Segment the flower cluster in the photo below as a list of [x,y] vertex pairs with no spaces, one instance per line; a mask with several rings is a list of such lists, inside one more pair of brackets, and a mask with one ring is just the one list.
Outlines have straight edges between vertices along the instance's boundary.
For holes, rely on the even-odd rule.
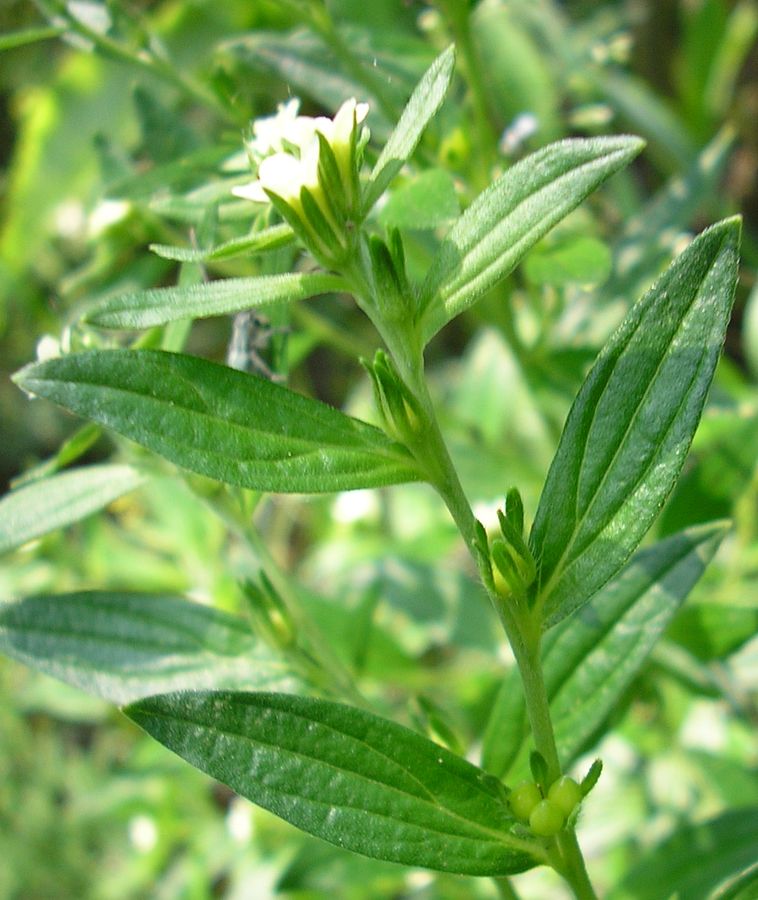
[[300,101],[293,99],[279,106],[276,115],[256,120],[247,147],[252,163],[257,167],[257,178],[250,183],[233,189],[234,195],[259,203],[272,202],[318,256],[332,258],[347,247],[347,223],[359,214],[360,198],[358,172],[360,152],[368,137],[367,129],[357,130],[368,114],[368,105],[352,98],[343,103],[333,119],[298,115]]

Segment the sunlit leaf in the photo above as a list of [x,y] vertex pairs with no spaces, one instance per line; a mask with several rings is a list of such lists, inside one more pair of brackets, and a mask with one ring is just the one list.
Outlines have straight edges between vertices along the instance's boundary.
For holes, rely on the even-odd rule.
[[97,351],[64,357],[26,367],[14,377],[23,389],[115,430],[181,466],[226,483],[265,491],[318,492],[380,486],[419,479],[419,473],[409,454],[378,429],[315,400],[307,398],[269,381],[191,356],[153,351]]
[[572,406],[540,500],[531,536],[532,549],[540,567],[535,599],[550,625],[581,606],[619,570],[653,522],[678,477],[698,423],[721,350],[735,292],[740,231],[739,219],[728,219],[708,229],[693,242],[631,311],[599,356]]
[[192,285],[152,289],[110,298],[87,313],[86,319],[90,324],[105,328],[141,329],[189,318],[199,318],[234,313],[253,308],[265,310],[277,305],[314,296],[318,294],[345,290],[345,282],[337,276],[322,274],[291,273],[278,275],[227,279]]
[[643,144],[637,137],[621,137],[567,140],[552,144],[516,163],[488,188],[480,194],[456,222],[437,253],[421,290],[423,335],[428,340],[449,321],[469,307],[515,267],[529,249],[559,221],[610,176],[630,162],[642,150]]

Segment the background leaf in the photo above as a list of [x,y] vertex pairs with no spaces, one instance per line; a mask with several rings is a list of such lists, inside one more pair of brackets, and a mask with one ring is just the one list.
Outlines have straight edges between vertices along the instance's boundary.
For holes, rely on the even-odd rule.
[[380,430],[323,404],[263,379],[187,355],[150,351],[95,351],[28,366],[14,377],[22,389],[49,399],[81,415],[89,417],[138,442],[180,466],[230,484],[266,491],[318,492],[377,486],[419,479],[419,475],[409,455]]
[[461,211],[452,176],[447,171],[440,169],[429,169],[392,191],[379,213],[379,221],[383,226],[417,230],[434,228],[455,218]]
[[423,332],[427,340],[449,321],[467,308],[515,267],[529,248],[604,181],[631,161],[644,146],[639,138],[623,137],[566,140],[552,144],[521,160],[478,196],[453,226],[432,263],[421,292],[421,305],[425,309]]
[[[717,523],[692,528],[638,552],[620,575],[604,587],[584,609],[563,622],[545,636],[542,656],[544,673],[561,765],[567,766],[585,749],[647,660],[648,655],[714,555],[726,531],[727,524]],[[487,726],[481,764],[493,775],[516,778],[528,774],[529,733],[522,688],[515,668],[505,678]]]
[[73,523],[103,508],[119,497],[140,486],[146,479],[145,474],[128,465],[102,464],[63,472],[25,485],[4,496],[0,502],[0,553],[9,550],[56,529]]
[[697,238],[631,311],[601,353],[572,406],[541,497],[532,532],[531,545],[540,567],[537,595],[550,625],[582,605],[621,567],[654,520],[678,476],[701,414],[724,338],[736,286],[740,221],[731,218],[709,229]]
[[3,653],[31,667],[115,703],[125,703],[157,693],[175,690],[194,690],[235,686],[273,690],[297,688],[297,683],[283,663],[254,638],[246,621],[208,607],[173,596],[116,592],[79,592],[67,594],[37,596],[0,606],[0,648]]
[[683,900],[697,900],[705,896],[725,878],[755,861],[755,836],[758,832],[758,807],[727,812],[707,822],[683,825],[639,861],[625,878],[619,888],[611,892],[609,900],[656,900],[674,895]]
[[300,828],[347,849],[381,859],[461,874],[492,875],[521,871],[535,864],[529,843],[510,834],[515,824],[503,799],[500,784],[475,766],[410,730],[362,710],[325,701],[287,695],[210,692],[152,697],[125,709],[125,713],[151,735],[197,767]]
[[106,328],[141,329],[165,324],[173,321],[233,313],[253,308],[264,310],[276,305],[306,298],[319,294],[344,290],[346,285],[341,278],[332,275],[292,273],[286,274],[222,280],[186,286],[159,288],[122,295],[109,299],[88,312],[85,319],[91,324]]

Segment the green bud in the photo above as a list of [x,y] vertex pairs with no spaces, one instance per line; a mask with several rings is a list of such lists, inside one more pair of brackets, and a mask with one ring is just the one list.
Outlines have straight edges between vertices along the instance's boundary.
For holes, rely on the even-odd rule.
[[545,837],[550,837],[555,835],[564,827],[565,817],[561,810],[550,799],[544,799],[537,804],[533,809],[529,818],[529,824],[531,829],[534,834]]
[[564,775],[552,784],[548,792],[548,799],[557,806],[566,817],[570,816],[573,811],[579,804],[584,796],[580,787],[574,779]]
[[538,786],[535,782],[525,781],[512,790],[508,798],[509,805],[515,817],[524,822],[528,822],[532,812],[537,805],[543,800],[543,798]]

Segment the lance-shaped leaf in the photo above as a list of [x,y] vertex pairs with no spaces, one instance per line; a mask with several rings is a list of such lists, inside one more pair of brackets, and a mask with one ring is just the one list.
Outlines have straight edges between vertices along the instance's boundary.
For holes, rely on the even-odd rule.
[[[542,655],[545,680],[561,764],[567,767],[595,736],[649,656],[651,650],[713,557],[728,527],[727,523],[714,523],[689,529],[638,552],[620,575],[602,589],[580,612],[559,624],[545,636]],[[482,766],[499,777],[527,776],[530,739],[523,693],[515,667],[506,677],[488,723],[482,754]]]
[[296,236],[288,224],[278,224],[242,237],[235,238],[209,248],[181,247],[159,244],[150,244],[150,250],[160,257],[183,262],[199,262],[224,260],[238,256],[270,251],[293,243]]
[[200,284],[152,289],[109,298],[88,312],[85,318],[89,323],[104,328],[143,329],[179,320],[229,314],[253,308],[264,310],[277,305],[325,293],[346,290],[345,282],[337,276],[326,274],[291,273],[287,274],[221,280]]
[[195,690],[236,686],[272,690],[296,690],[298,682],[264,645],[254,638],[244,620],[178,597],[148,594],[85,592],[59,595],[36,596],[0,606],[0,651],[35,669],[115,703],[127,703],[146,696],[174,690]]
[[678,477],[698,423],[723,342],[736,287],[740,222],[730,218],[706,230],[682,253],[644,297],[634,307],[598,357],[572,406],[542,493],[531,536],[531,546],[540,568],[536,595],[548,625],[554,623],[582,605],[619,570],[649,528]]
[[437,253],[421,290],[422,328],[424,338],[428,340],[449,321],[469,307],[515,267],[529,249],[559,221],[610,176],[629,163],[642,149],[644,142],[635,137],[620,137],[566,140],[549,145],[514,165],[477,197],[456,222]]
[[300,828],[344,848],[376,858],[460,874],[495,875],[521,871],[540,862],[541,847],[514,834],[515,824],[496,780],[458,756],[402,726],[359,709],[306,697],[259,693],[211,692],[150,697],[126,709],[126,714],[159,741],[198,768]]
[[72,411],[103,424],[185,468],[229,484],[265,491],[294,492],[321,492],[380,486],[420,479],[419,471],[407,451],[389,440],[382,431],[315,400],[300,395],[264,379],[191,356],[154,351],[117,350],[82,353],[28,366],[14,377],[25,391],[51,400]]
[[386,143],[374,167],[363,197],[364,210],[368,211],[380,197],[394,176],[398,173],[417,145],[425,128],[440,106],[447,91],[452,76],[455,59],[454,49],[451,45],[430,66],[414,90],[396,126]]
[[145,480],[145,475],[129,465],[103,464],[67,471],[29,483],[11,492],[0,500],[0,553],[19,546],[28,541],[75,522],[105,507],[114,500],[141,485]]

